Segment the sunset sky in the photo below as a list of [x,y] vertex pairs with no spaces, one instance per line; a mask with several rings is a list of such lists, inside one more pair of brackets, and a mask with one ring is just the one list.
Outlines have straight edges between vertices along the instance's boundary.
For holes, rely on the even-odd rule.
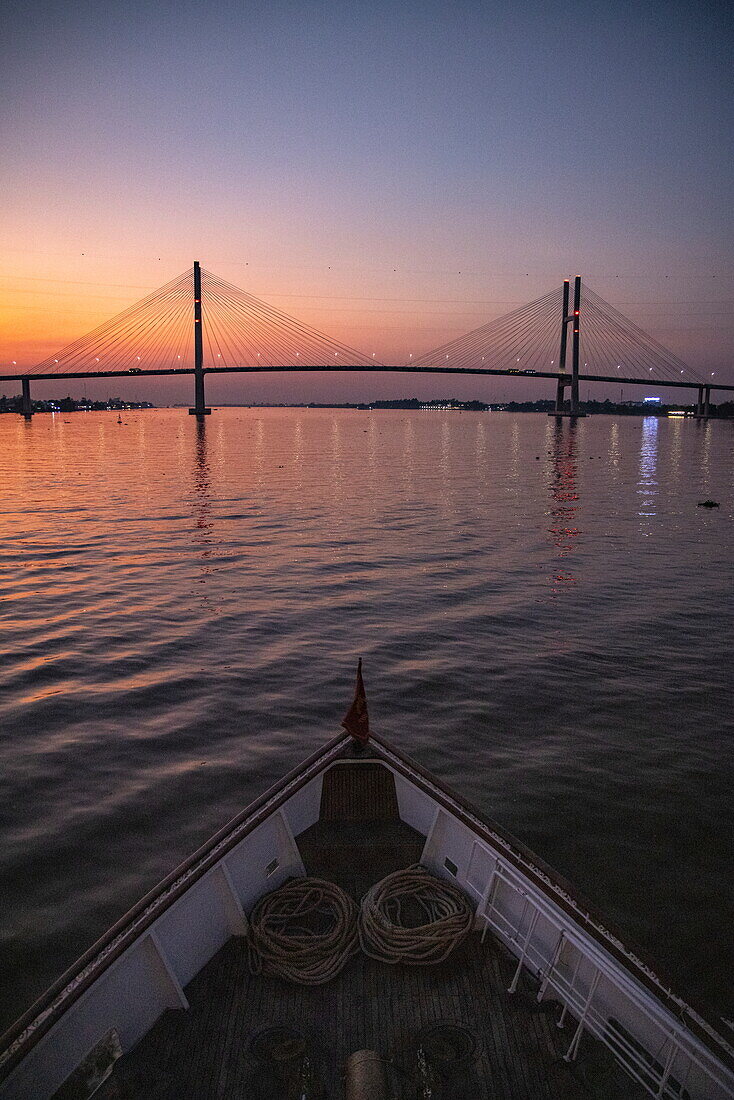
[[[35,363],[189,267],[194,258],[224,278],[346,343],[388,362],[400,362],[467,331],[582,272],[592,287],[693,366],[734,382],[733,144],[731,63],[734,22],[731,3],[405,3],[107,3],[40,3],[31,0],[3,25],[0,59],[1,186],[0,373]],[[548,383],[309,377],[208,381],[210,400],[344,400],[396,395],[551,396]],[[153,400],[188,400],[190,383],[128,382],[126,393]],[[109,383],[87,391],[108,395]]]

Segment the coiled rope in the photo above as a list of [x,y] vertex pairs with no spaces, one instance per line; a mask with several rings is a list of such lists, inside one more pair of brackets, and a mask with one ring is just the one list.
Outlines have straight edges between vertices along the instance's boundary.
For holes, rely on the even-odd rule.
[[441,962],[467,937],[472,928],[474,915],[470,902],[459,888],[433,876],[419,865],[395,871],[370,888],[362,900],[358,921],[359,938],[362,949],[369,957],[388,963],[406,963],[418,965],[429,965]]
[[317,985],[331,980],[359,948],[356,903],[335,884],[316,878],[292,879],[259,900],[250,915],[247,945],[250,970],[256,974],[264,971],[298,984]]

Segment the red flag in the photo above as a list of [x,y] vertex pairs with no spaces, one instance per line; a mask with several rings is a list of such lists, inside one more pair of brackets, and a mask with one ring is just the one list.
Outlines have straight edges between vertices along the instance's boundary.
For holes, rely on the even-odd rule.
[[357,741],[362,744],[366,744],[369,738],[369,723],[365,690],[361,672],[362,660],[360,657],[358,664],[354,699],[342,723],[343,728]]

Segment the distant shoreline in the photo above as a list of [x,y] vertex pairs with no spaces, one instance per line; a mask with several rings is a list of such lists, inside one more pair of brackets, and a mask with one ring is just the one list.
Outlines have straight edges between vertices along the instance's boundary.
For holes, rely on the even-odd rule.
[[[297,403],[220,403],[213,408],[330,410],[428,412],[435,411],[470,412],[553,413],[555,405],[552,400],[486,403],[477,400],[463,401],[454,398],[434,399],[427,401],[412,398],[356,403],[301,402]],[[580,412],[587,415],[694,417],[696,413],[696,404],[687,405],[644,402],[620,402],[587,400],[579,403]],[[187,403],[158,406],[146,401],[124,401],[120,398],[112,398],[106,401],[91,401],[68,396],[60,401],[32,401],[33,414],[49,413],[138,411],[161,408],[189,408]],[[22,399],[20,395],[9,397],[2,395],[0,399],[0,413],[22,413]],[[734,401],[709,406],[712,418],[725,419],[734,418]]]

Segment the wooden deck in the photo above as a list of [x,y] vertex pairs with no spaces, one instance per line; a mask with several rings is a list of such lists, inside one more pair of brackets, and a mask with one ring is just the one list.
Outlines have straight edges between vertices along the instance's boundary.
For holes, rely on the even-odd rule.
[[[422,1027],[441,1022],[458,1024],[470,1030],[477,1042],[474,1063],[450,1084],[434,1091],[435,1100],[628,1100],[646,1095],[620,1070],[604,1047],[585,1034],[577,1062],[569,1066],[562,1057],[570,1041],[574,1024],[557,1029],[558,1005],[537,1003],[533,983],[524,975],[514,996],[506,993],[516,962],[490,935],[483,945],[476,933],[445,962],[435,967],[388,966],[358,954],[332,982],[320,987],[298,987],[271,976],[251,976],[242,939],[232,938],[186,988],[190,1010],[167,1012],[134,1051],[119,1059],[113,1075],[97,1094],[100,1100],[289,1100],[301,1095],[269,1077],[251,1056],[251,1039],[267,1026],[287,1025],[306,1039],[314,1072],[323,1089],[308,1096],[343,1098],[343,1068],[348,1054],[363,1049],[378,1050],[387,1063],[390,1100],[413,1100],[418,1095],[416,1033]],[[336,881],[359,899],[367,886],[390,871],[417,861],[424,839],[397,819],[397,806],[378,772],[371,776],[369,805],[360,808],[351,784],[356,768],[342,767],[323,793],[320,821],[297,839],[308,873]],[[338,810],[342,798],[351,805],[347,822]]]
[[259,1030],[275,1024],[293,1027],[308,1040],[314,1064],[329,1098],[343,1097],[341,1079],[346,1056],[359,1049],[374,1049],[390,1060],[391,1098],[415,1100],[415,1034],[420,1027],[436,1022],[458,1023],[470,1029],[477,1039],[476,1064],[443,1096],[468,1100],[590,1100],[625,1100],[644,1095],[614,1065],[604,1048],[585,1036],[578,1061],[571,1067],[562,1060],[573,1029],[557,1030],[553,1005],[538,1005],[531,989],[523,984],[512,997],[505,992],[515,966],[504,951],[474,937],[450,959],[434,968],[391,967],[358,955],[331,984],[314,988],[295,987],[275,978],[249,975],[242,942],[233,938],[187,988],[190,1010],[168,1012],[136,1049],[118,1062],[116,1072],[99,1095],[107,1100],[229,1100],[236,1097],[257,1100],[285,1100],[283,1087],[259,1073],[249,1051],[250,1040]]

